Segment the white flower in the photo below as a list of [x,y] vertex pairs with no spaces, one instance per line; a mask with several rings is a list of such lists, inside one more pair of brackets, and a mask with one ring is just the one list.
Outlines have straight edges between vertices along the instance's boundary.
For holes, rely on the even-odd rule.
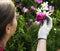
[[56,31],[56,28],[53,29]]
[[36,9],[37,13],[35,14],[42,13],[41,9],[40,8]]
[[41,9],[44,10],[48,10],[49,9],[48,6],[48,2],[45,2],[40,5],[42,6]]
[[46,14],[47,13],[44,9],[43,13]]
[[45,16],[49,16],[54,13],[50,11],[49,8],[48,2],[44,2],[41,4],[41,8],[36,9],[37,13],[36,11],[36,14],[43,13],[47,15]]

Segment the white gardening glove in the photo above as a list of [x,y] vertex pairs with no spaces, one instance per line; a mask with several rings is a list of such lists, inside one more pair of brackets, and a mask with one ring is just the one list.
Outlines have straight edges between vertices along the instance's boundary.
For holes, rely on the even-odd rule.
[[46,19],[43,24],[40,28],[38,32],[38,39],[43,38],[43,39],[47,39],[47,37],[49,33],[52,28],[52,18],[48,16],[48,20],[49,19],[48,24]]

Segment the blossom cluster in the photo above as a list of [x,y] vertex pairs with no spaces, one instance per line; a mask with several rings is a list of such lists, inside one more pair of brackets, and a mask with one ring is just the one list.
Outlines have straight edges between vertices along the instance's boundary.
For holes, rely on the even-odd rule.
[[50,5],[49,7],[48,2],[43,2],[39,5],[41,5],[41,7],[36,9],[37,13],[36,11],[36,22],[39,22],[44,20],[48,17],[46,16],[51,16],[53,14],[54,10],[54,6]]
[[[41,21],[45,20],[47,17],[47,16],[51,16],[53,14],[54,10],[54,6],[51,5],[49,6],[48,2],[43,2],[43,0],[35,0],[35,2],[41,7],[36,8],[33,4],[31,7],[31,10],[34,11],[36,11],[36,17],[35,22],[38,26],[39,25]],[[27,13],[29,13],[29,9],[25,7],[23,7],[22,10],[22,12]],[[21,1],[18,5],[19,6],[23,5],[22,4]]]

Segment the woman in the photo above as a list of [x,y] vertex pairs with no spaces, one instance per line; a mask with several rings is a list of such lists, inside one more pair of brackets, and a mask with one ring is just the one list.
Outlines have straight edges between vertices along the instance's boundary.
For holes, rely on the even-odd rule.
[[[15,33],[16,30],[16,27],[17,27],[17,20],[16,20],[16,11],[15,11],[15,7],[13,3],[11,0],[0,0],[0,49],[2,48],[4,49],[8,40],[10,39],[11,36],[13,36],[13,34]],[[0,51],[1,51],[1,50]]]
[[[15,33],[17,25],[16,12],[14,4],[11,0],[0,0],[0,51],[4,51],[4,47],[5,48],[8,41],[11,37],[11,35],[12,37],[14,33]],[[39,41],[38,39],[37,51],[46,51],[46,40],[49,33],[52,27],[52,20],[48,15],[49,21],[47,25],[47,20],[45,20],[43,24],[39,30],[38,33],[38,37]]]

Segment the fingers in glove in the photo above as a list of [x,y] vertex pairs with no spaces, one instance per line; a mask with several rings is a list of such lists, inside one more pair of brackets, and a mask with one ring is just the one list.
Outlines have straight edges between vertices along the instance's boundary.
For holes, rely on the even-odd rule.
[[43,25],[43,26],[47,25],[47,20],[44,20]]
[[53,23],[52,22],[52,18],[48,16],[46,17],[50,20],[48,22],[48,27],[52,27]]

